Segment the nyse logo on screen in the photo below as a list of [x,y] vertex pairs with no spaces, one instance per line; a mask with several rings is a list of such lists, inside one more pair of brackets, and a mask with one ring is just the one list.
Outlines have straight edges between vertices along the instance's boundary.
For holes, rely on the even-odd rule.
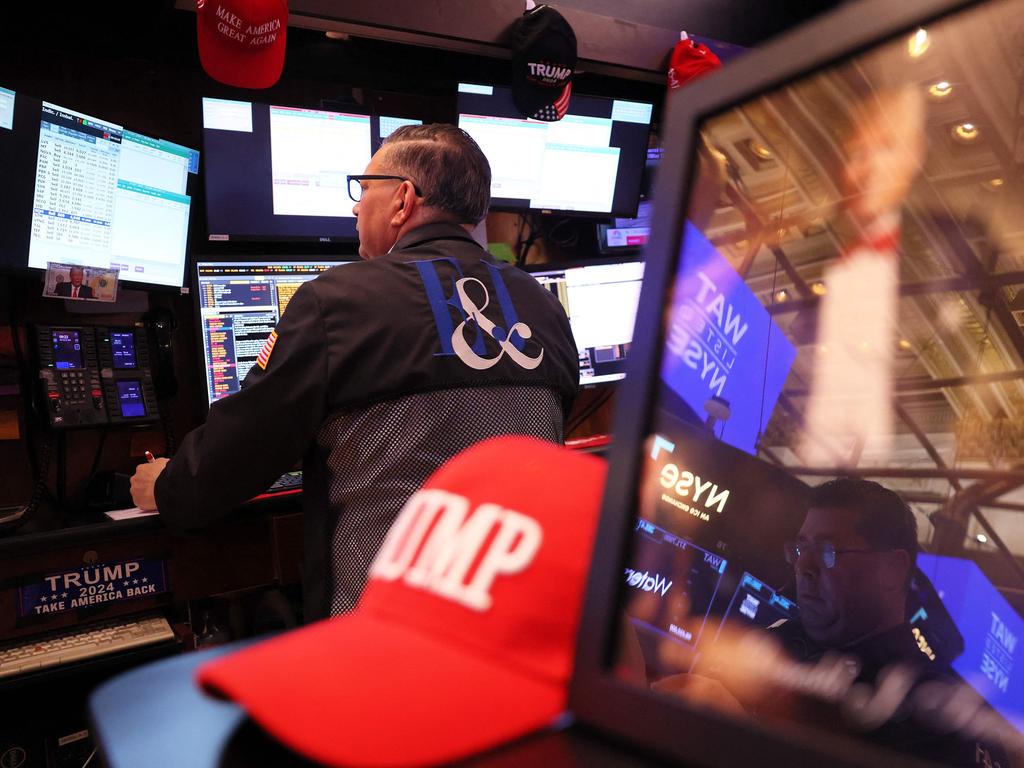
[[[659,472],[659,484],[667,491],[661,494],[661,500],[705,522],[710,521],[710,512],[723,513],[731,491],[726,488],[720,488],[718,483],[681,468],[676,463],[668,462],[663,465]],[[660,435],[655,435],[650,456],[656,462],[663,453],[671,456],[675,449],[675,443]]]
[[[659,476],[660,485],[670,492],[662,494],[662,499],[704,521],[709,521],[711,511],[721,514],[724,510],[731,491],[726,488],[720,488],[718,484],[685,470],[681,470],[676,464],[668,463],[662,467]],[[688,498],[692,503],[683,501]]]

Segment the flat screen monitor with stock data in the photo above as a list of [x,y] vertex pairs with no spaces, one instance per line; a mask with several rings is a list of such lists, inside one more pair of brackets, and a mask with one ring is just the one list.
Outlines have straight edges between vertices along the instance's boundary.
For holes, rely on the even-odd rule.
[[338,261],[274,261],[201,260],[196,265],[194,287],[197,297],[207,402],[211,404],[238,391],[246,375],[255,363],[264,343],[285,311],[291,297],[302,284],[317,277],[331,267],[350,262]]
[[0,264],[9,270],[46,269],[48,262],[117,269],[121,280],[153,286],[180,286],[184,284],[191,202],[188,188],[190,176],[198,172],[199,151],[140,133],[107,119],[99,118],[74,109],[0,88],[0,164],[6,189],[0,207],[6,225],[0,239]]

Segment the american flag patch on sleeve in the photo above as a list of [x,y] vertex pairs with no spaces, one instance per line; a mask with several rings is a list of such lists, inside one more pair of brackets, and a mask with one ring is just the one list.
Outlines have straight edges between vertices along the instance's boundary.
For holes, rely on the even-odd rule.
[[278,336],[275,330],[269,335],[257,357],[256,364],[262,369],[266,369],[268,362],[277,340]]

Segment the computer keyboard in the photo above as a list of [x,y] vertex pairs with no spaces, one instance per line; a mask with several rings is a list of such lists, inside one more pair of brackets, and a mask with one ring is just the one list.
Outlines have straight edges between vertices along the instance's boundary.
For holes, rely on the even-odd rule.
[[137,647],[174,640],[174,634],[167,620],[161,615],[112,619],[41,636],[0,644],[0,679],[114,653]]
[[302,471],[298,470],[285,473],[272,483],[265,493],[272,493],[302,488]]

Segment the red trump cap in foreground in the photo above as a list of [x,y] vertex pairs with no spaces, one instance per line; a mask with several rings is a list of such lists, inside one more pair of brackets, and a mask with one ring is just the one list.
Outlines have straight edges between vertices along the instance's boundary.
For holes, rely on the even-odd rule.
[[299,754],[332,765],[424,765],[462,758],[551,724],[565,709],[582,603],[605,477],[605,461],[531,438],[505,437],[488,440],[463,452],[438,470],[402,509],[373,564],[362,600],[354,612],[294,631],[201,667],[198,681],[207,690],[238,702],[265,731]]

